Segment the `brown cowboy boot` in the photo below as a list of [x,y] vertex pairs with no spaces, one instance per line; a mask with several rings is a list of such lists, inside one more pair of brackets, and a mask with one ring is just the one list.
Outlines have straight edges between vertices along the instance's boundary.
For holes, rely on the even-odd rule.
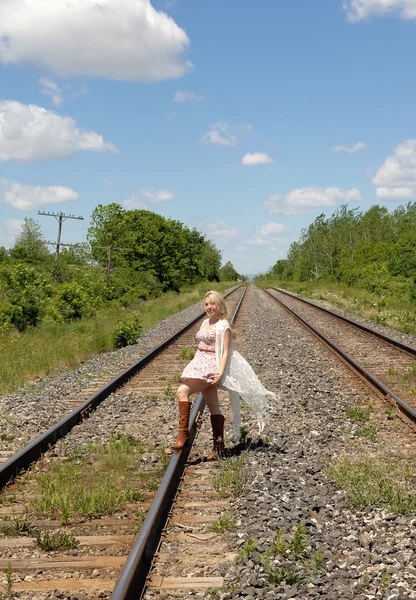
[[224,457],[224,452],[225,448],[224,443],[224,425],[225,419],[223,415],[211,415],[211,422],[213,433],[213,442],[214,446],[212,451],[205,459],[208,463]]
[[179,401],[179,409],[180,415],[179,419],[178,436],[176,443],[172,446],[172,450],[180,450],[188,444],[189,436],[189,419],[191,406],[190,402]]

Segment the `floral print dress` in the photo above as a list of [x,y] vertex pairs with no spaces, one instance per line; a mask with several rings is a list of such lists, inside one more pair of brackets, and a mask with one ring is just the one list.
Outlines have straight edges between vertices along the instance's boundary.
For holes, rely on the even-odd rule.
[[198,343],[198,349],[193,359],[185,368],[179,380],[184,383],[189,379],[198,379],[210,383],[213,381],[212,374],[217,373],[218,369],[216,365],[215,345],[216,343],[216,323],[214,326],[207,328],[204,322],[196,335],[196,339]]

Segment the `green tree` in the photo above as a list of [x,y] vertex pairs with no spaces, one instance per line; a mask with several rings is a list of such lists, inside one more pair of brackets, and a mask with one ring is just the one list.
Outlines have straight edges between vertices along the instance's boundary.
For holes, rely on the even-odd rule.
[[25,261],[26,262],[37,262],[47,260],[50,256],[38,222],[31,218],[25,217],[20,234],[17,236],[14,247],[11,249],[10,254],[12,258]]
[[97,247],[110,245],[115,248],[124,248],[121,252],[114,251],[114,265],[128,267],[140,272],[156,277],[164,289],[178,290],[182,285],[194,283],[203,279],[218,276],[219,253],[211,243],[205,240],[204,236],[194,229],[191,230],[178,221],[168,219],[146,210],[137,210],[125,211],[118,205],[114,204],[106,207],[100,205],[95,209],[92,219],[93,224],[89,230],[88,235],[94,258],[104,265],[108,255]]
[[226,263],[220,268],[220,272],[219,273],[220,277],[220,281],[235,281],[241,278],[239,274],[235,269],[230,260]]

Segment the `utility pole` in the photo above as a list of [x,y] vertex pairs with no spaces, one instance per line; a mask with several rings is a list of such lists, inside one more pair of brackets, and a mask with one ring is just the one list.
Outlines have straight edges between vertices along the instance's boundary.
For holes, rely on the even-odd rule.
[[109,246],[95,246],[94,244],[94,249],[107,249],[107,275],[110,275],[111,270],[111,266],[112,250],[121,251],[126,251],[130,250],[126,248],[121,248]]
[[58,258],[60,251],[61,246],[74,246],[78,244],[65,244],[61,243],[62,222],[67,219],[71,219],[84,220],[83,216],[66,215],[61,212],[57,213],[51,212],[44,212],[38,211],[38,215],[47,216],[51,216],[55,218],[58,222],[58,234],[56,242],[46,242],[49,244],[55,246],[56,250],[56,257]]

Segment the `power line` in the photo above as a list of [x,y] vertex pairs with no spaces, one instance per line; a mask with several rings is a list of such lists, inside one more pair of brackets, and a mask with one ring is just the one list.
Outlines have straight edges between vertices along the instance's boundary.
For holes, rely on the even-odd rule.
[[57,213],[51,212],[44,212],[38,211],[38,215],[45,216],[51,216],[55,218],[58,222],[58,233],[56,242],[47,242],[47,244],[53,245],[56,249],[56,255],[58,258],[60,251],[61,246],[70,246],[68,247],[79,245],[77,244],[67,244],[61,243],[61,239],[62,225],[63,221],[70,219],[84,220],[83,216],[66,215],[61,212]]

